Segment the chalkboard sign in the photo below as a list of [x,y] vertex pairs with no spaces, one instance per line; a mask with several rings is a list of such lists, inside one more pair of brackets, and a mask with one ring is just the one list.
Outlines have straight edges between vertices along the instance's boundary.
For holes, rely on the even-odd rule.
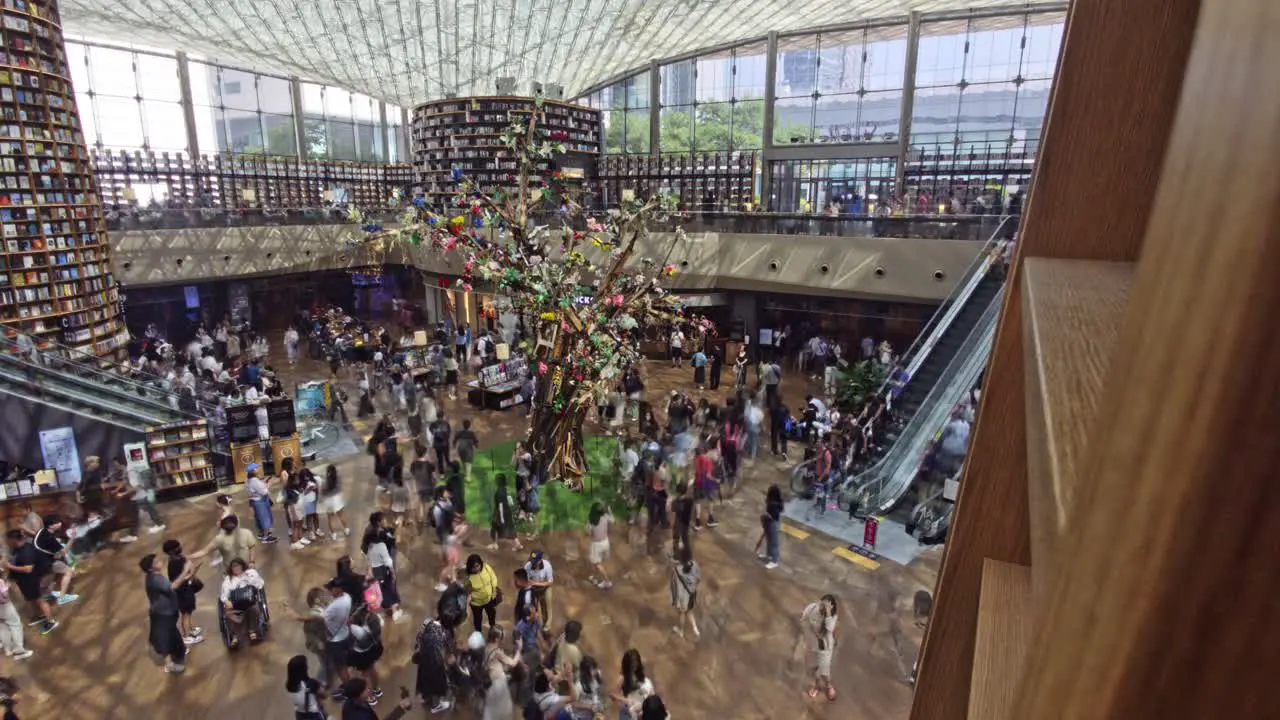
[[272,437],[286,437],[296,433],[296,420],[293,400],[279,399],[267,403],[268,422],[269,432]]
[[229,429],[231,441],[237,443],[254,441],[259,439],[257,422],[254,412],[257,406],[245,404],[229,406],[226,410],[227,424]]

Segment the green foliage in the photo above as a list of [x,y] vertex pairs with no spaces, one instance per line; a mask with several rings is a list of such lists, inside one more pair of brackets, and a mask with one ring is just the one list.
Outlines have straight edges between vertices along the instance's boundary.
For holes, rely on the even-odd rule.
[[[685,108],[664,108],[660,113],[660,153],[717,152],[761,149],[763,138],[764,101],[757,99],[734,102],[705,103]],[[625,111],[619,110],[609,112],[606,146],[608,153],[649,153],[649,110],[641,109]],[[811,128],[793,122],[774,127],[775,142],[788,143],[793,136],[809,137]]]
[[881,387],[887,377],[887,367],[870,360],[850,364],[839,375],[835,402],[840,409],[847,412],[858,412],[869,398]]

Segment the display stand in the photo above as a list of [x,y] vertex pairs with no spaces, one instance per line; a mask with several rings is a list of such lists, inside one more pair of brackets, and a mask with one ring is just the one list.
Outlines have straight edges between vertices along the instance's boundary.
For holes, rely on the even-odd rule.
[[528,401],[521,392],[528,370],[525,358],[519,357],[485,367],[480,370],[479,379],[468,382],[468,399],[471,404],[481,408],[504,410]]
[[208,426],[205,420],[170,423],[146,428],[147,458],[156,479],[156,489],[159,494],[182,487],[211,484],[215,481]]
[[262,465],[262,448],[259,442],[255,441],[231,445],[231,453],[234,477],[232,479],[232,484],[239,484],[245,482],[247,475],[247,467],[252,464]]

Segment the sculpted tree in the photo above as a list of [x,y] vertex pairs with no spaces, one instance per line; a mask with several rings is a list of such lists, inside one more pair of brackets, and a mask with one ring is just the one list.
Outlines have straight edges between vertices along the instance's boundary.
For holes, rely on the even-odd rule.
[[[680,300],[662,286],[676,272],[674,265],[636,255],[652,225],[667,225],[674,207],[666,197],[624,201],[621,208],[589,213],[582,206],[582,191],[552,167],[551,158],[566,151],[567,134],[538,127],[543,105],[538,101],[535,111],[514,121],[500,137],[508,156],[516,165],[503,189],[484,188],[456,168],[452,175],[459,188],[445,212],[437,212],[417,197],[395,230],[372,229],[368,240],[380,254],[401,244],[462,256],[462,274],[456,285],[465,292],[480,284],[505,297],[523,320],[527,331],[523,346],[537,381],[527,445],[543,475],[576,486],[588,470],[582,432],[588,410],[610,394],[627,369],[641,360],[639,341],[646,329],[678,323],[709,333],[712,329],[705,319],[685,315]],[[666,249],[667,256],[686,236],[676,228]]]

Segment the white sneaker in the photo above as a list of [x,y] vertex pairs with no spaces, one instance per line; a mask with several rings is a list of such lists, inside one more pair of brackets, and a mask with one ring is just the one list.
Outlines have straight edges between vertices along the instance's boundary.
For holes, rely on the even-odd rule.
[[291,544],[290,547],[295,550],[306,548],[306,544],[300,540]]
[[136,542],[138,538],[133,535],[125,535],[118,538],[118,542],[126,544]]
[[164,671],[167,673],[180,674],[185,671],[185,664],[177,664],[170,662],[164,666]]
[[311,542],[311,540],[305,537],[302,537],[298,542],[305,546],[309,545]]
[[774,562],[768,562],[765,566],[766,569],[773,569],[777,567],[778,567],[778,563]]
[[331,531],[330,536],[331,541],[336,542],[338,539],[338,533],[336,532],[332,532]]
[[392,621],[398,623],[403,619],[404,615],[403,610],[398,609],[393,612],[392,617]]
[[33,651],[29,649],[24,649],[26,650],[19,651],[10,655],[16,660],[22,660],[27,659],[33,656]]
[[351,533],[351,531],[350,527],[344,527],[344,536],[348,536],[349,537]]
[[205,638],[201,635],[192,634],[183,637],[184,646],[192,646],[203,642]]
[[434,587],[437,592],[443,592],[447,590],[449,586],[444,583],[437,583]]
[[451,703],[446,699],[442,699],[441,701],[431,708],[431,713],[436,714],[444,712],[450,709]]
[[166,530],[166,525],[153,525],[147,530],[151,534],[157,534]]

